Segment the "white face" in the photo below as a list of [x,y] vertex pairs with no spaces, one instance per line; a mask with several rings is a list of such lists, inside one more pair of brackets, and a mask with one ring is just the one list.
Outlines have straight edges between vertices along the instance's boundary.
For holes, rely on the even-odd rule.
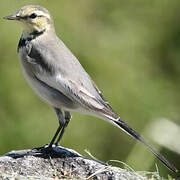
[[30,33],[35,31],[40,32],[46,30],[51,27],[52,21],[49,13],[39,10],[36,8],[32,8],[28,7],[30,8],[21,9],[16,15],[18,17],[18,21],[22,24],[24,31]]

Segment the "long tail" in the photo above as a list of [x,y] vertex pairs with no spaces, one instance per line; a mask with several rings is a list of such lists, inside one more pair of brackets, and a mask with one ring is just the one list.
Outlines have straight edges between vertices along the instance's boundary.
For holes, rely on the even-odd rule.
[[124,122],[119,118],[118,120],[112,120],[111,118],[112,123],[120,128],[131,136],[145,145],[164,165],[172,171],[174,172],[178,172],[178,171],[175,167],[174,165],[173,165],[161,154],[149,143],[138,133],[131,128]]

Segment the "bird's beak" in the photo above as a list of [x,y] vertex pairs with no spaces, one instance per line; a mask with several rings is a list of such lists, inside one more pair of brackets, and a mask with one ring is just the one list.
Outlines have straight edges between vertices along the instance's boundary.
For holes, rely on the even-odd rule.
[[3,17],[3,19],[12,20],[20,20],[20,17],[16,14],[14,15],[12,15]]

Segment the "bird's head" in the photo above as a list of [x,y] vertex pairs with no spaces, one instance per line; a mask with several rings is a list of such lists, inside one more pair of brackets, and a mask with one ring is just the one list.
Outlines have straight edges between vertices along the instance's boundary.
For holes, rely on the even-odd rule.
[[52,16],[51,18],[49,11],[44,8],[40,6],[34,5],[29,5],[21,8],[16,14],[9,16],[4,17],[4,19],[11,20],[15,20],[21,23],[23,27],[23,31],[26,33],[32,33],[37,32],[37,33],[45,31],[51,29],[53,29],[53,23]]

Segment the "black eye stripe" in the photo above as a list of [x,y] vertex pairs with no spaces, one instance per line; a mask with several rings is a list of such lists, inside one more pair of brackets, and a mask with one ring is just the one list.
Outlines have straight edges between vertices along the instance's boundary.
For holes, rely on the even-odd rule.
[[23,19],[27,19],[29,17],[27,16],[22,16],[19,18]]
[[[26,19],[31,18],[32,19],[34,18],[30,17],[32,15],[28,16],[18,16],[22,19]],[[43,15],[39,15],[35,14],[38,15],[35,17],[43,17]]]
[[32,13],[29,17],[29,18],[33,19],[37,17],[37,14],[36,13]]

